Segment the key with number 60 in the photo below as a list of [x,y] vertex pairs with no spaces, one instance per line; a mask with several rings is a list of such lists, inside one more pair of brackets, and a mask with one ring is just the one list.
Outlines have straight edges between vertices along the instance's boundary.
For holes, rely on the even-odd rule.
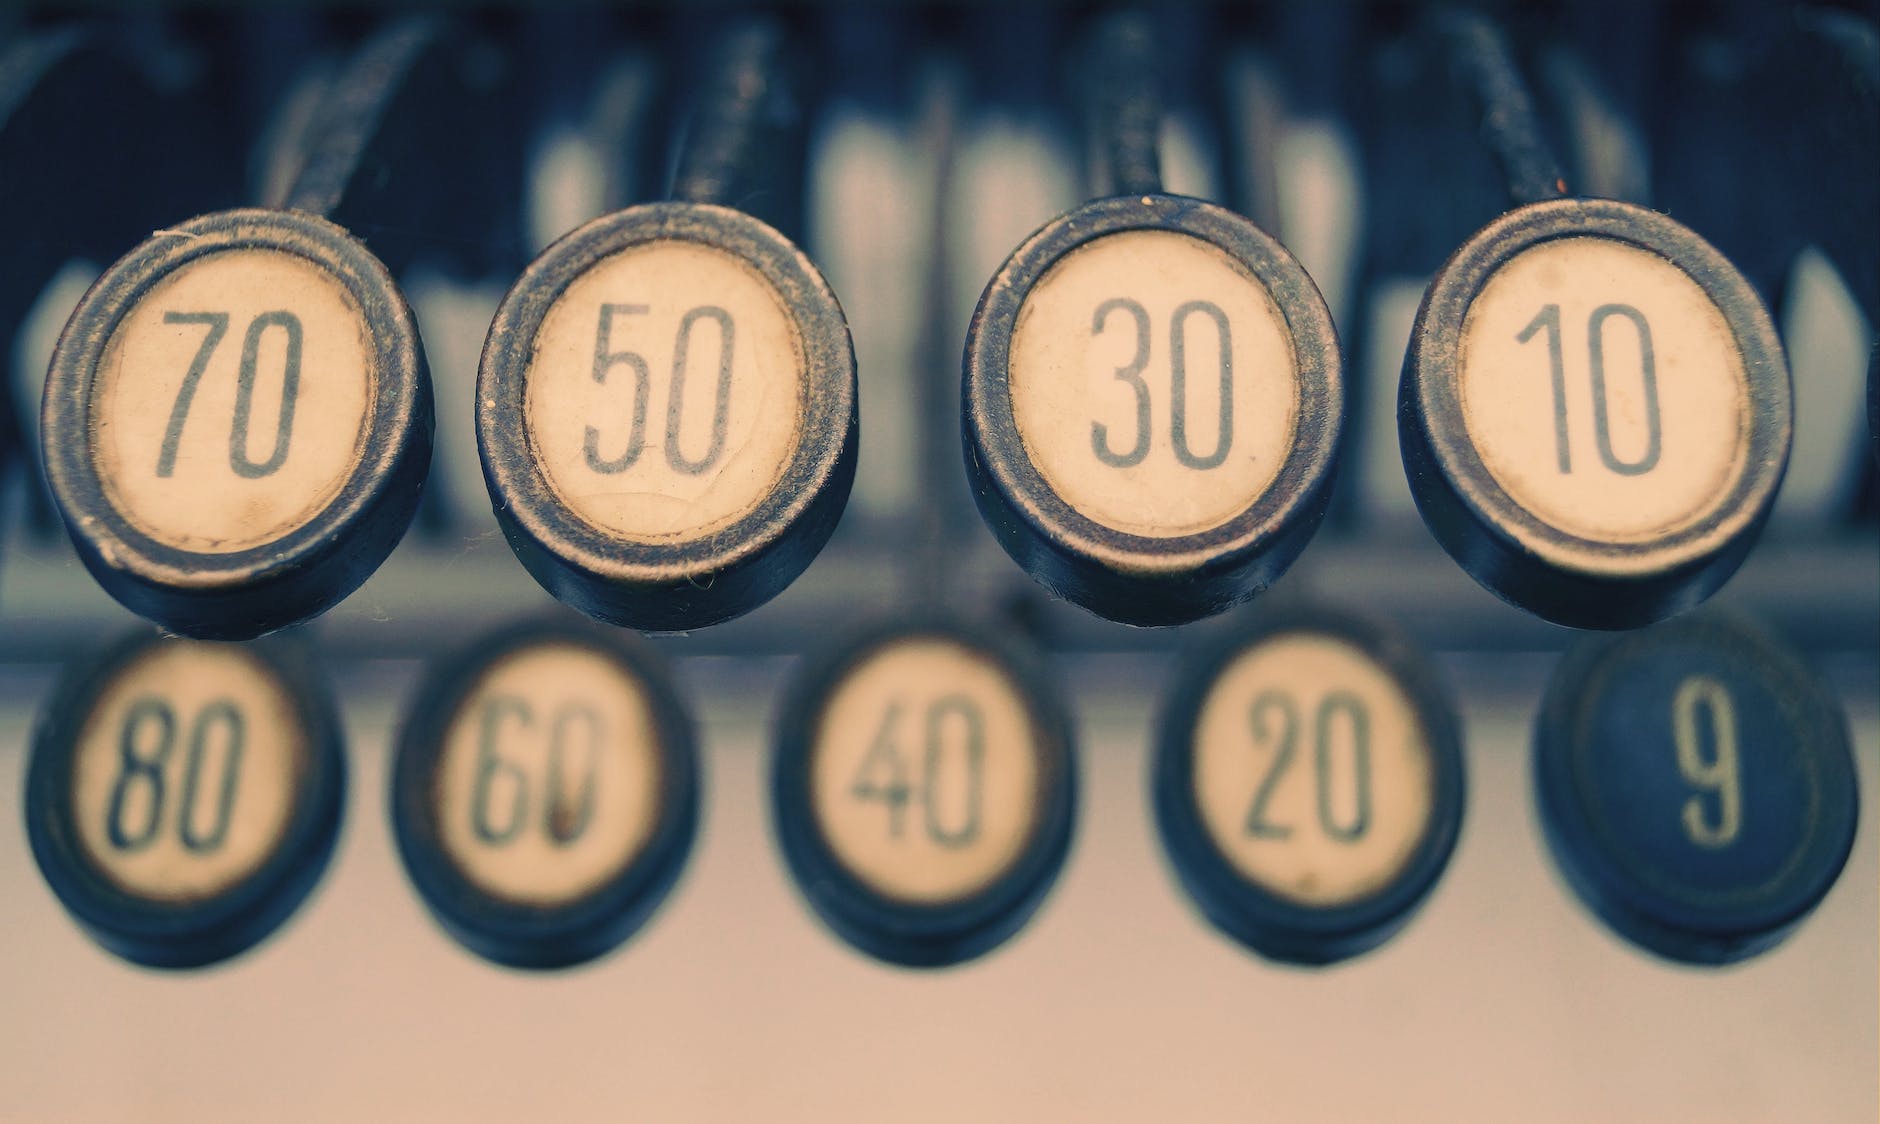
[[599,956],[625,939],[658,907],[684,864],[698,819],[699,783],[692,720],[672,687],[658,654],[636,638],[603,632],[592,625],[545,619],[517,623],[480,637],[428,674],[399,736],[391,799],[393,830],[408,873],[436,919],[467,946],[500,964],[534,968],[562,967]]

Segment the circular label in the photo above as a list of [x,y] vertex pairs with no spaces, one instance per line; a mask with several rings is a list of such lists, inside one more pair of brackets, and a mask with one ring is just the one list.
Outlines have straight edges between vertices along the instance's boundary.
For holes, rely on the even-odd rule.
[[138,530],[175,549],[210,554],[232,553],[272,543],[306,525],[331,503],[357,467],[378,380],[368,326],[353,295],[338,278],[304,258],[277,249],[230,249],[192,259],[155,283],[116,325],[99,362],[91,393],[91,437],[97,470],[110,503]]
[[772,493],[798,447],[807,391],[804,352],[792,317],[770,285],[753,267],[729,253],[697,243],[669,240],[640,244],[603,259],[570,284],[542,319],[526,375],[525,418],[529,445],[552,490],[569,511],[605,535],[632,542],[682,542],[708,535],[744,518]]
[[1517,504],[1561,531],[1598,542],[1642,542],[1672,533],[1701,520],[1726,498],[1743,469],[1747,449],[1748,391],[1745,367],[1724,314],[1690,276],[1659,254],[1608,238],[1585,236],[1540,241],[1497,268],[1470,305],[1460,337],[1458,388],[1467,434],[1491,475]]
[[443,850],[471,884],[499,899],[539,907],[559,907],[589,894],[628,867],[648,841],[660,812],[661,756],[658,730],[644,689],[632,673],[606,654],[572,643],[548,643],[507,654],[485,670],[450,720],[436,765],[431,795]]
[[1801,868],[1828,817],[1822,750],[1802,742],[1797,705],[1748,653],[1732,652],[1696,639],[1657,644],[1640,655],[1615,660],[1603,670],[1587,700],[1582,727],[1574,732],[1574,784],[1597,836],[1626,875],[1679,904],[1722,910],[1758,906],[1814,881],[1818,871]]
[[986,888],[1012,868],[1033,835],[1040,803],[1039,738],[1019,687],[993,659],[950,639],[934,637],[897,641],[869,655],[850,670],[823,707],[810,753],[811,807],[821,833],[840,862],[866,885],[888,898],[926,905],[958,902]]
[[1312,907],[1334,908],[1353,904],[1387,887],[1403,870],[1428,830],[1434,809],[1434,758],[1415,706],[1392,674],[1359,648],[1339,638],[1310,633],[1284,633],[1241,653],[1216,679],[1196,720],[1192,740],[1194,799],[1210,841],[1241,875],[1273,895]]
[[234,888],[260,868],[281,846],[308,763],[307,736],[288,690],[269,669],[238,646],[177,640],[154,645],[121,669],[97,699],[76,740],[71,797],[79,841],[90,864],[121,889],[142,898],[179,905],[211,898]]
[[1026,295],[1013,328],[1007,370],[1014,420],[1030,461],[1053,491],[1080,514],[1111,529],[1144,537],[1169,538],[1207,531],[1228,522],[1255,504],[1271,485],[1294,443],[1299,393],[1293,343],[1285,319],[1266,288],[1224,250],[1191,235],[1161,230],[1133,230],[1102,236],[1075,249],[1052,265]]

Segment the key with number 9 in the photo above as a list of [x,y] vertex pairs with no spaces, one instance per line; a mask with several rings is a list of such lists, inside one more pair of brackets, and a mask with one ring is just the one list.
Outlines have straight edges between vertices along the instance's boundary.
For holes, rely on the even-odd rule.
[[1857,820],[1857,792],[1846,726],[1838,701],[1793,652],[1748,623],[1723,615],[1697,614],[1630,635],[1590,638],[1568,652],[1551,683],[1535,725],[1534,780],[1541,817],[1557,866],[1579,896],[1620,934],[1657,954],[1694,963],[1727,963],[1759,953],[1782,941],[1830,891],[1851,849]]

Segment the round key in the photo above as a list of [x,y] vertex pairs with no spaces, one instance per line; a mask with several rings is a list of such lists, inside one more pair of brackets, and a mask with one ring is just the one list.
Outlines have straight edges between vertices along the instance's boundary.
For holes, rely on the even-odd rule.
[[1556,622],[1585,628],[1634,628],[1694,606],[1729,578],[1753,544],[1774,500],[1788,457],[1791,432],[1790,379],[1771,318],[1749,285],[1711,245],[1663,215],[1622,202],[1564,199],[1518,208],[1484,229],[1452,257],[1433,281],[1418,316],[1400,387],[1399,430],[1403,458],[1417,505],[1435,537],[1480,583],[1506,600]]
[[556,968],[587,961],[616,947],[642,925],[664,899],[684,865],[696,828],[700,788],[692,722],[655,651],[635,638],[555,621],[533,621],[509,626],[473,643],[429,674],[399,736],[391,800],[394,833],[408,873],[435,918],[466,947],[498,963],[525,968]]
[[1291,962],[1321,964],[1357,955],[1382,943],[1404,925],[1442,875],[1459,834],[1466,794],[1459,722],[1427,655],[1379,623],[1324,609],[1294,609],[1268,614],[1187,664],[1161,715],[1153,772],[1153,800],[1163,844],[1186,890],[1216,927],[1264,956]]
[[1070,844],[1075,801],[1071,732],[1060,703],[1031,657],[995,636],[948,621],[875,626],[816,661],[794,683],[783,708],[773,780],[775,829],[797,883],[823,921],[855,946],[884,960],[912,966],[943,966],[989,951],[1023,925],[1054,881]]
[[1323,300],[1304,270],[1278,243],[1248,220],[1214,205],[1173,195],[1099,199],[1054,220],[1018,248],[984,290],[966,347],[963,414],[965,461],[980,510],[1006,551],[1048,590],[1100,615],[1136,625],[1176,624],[1205,616],[1252,597],[1286,570],[1319,524],[1333,477],[1345,398],[1337,341]]
[[1844,719],[1836,702],[1803,664],[1774,639],[1731,617],[1699,615],[1633,634],[1588,639],[1567,653],[1548,690],[1536,723],[1534,779],[1541,818],[1556,864],[1580,897],[1618,933],[1658,955],[1712,965],[1743,959],[1776,945],[1818,904],[1834,883],[1851,849],[1858,815],[1856,782]]
[[338,832],[346,783],[341,728],[330,696],[308,653],[288,642],[268,640],[239,645],[163,638],[141,631],[89,663],[69,669],[42,711],[33,739],[27,786],[27,825],[32,851],[47,882],[70,913],[101,945],[134,962],[161,968],[193,968],[235,956],[265,938],[293,912],[322,874]]
[[654,203],[604,216],[553,245],[523,273],[497,312],[484,352],[478,389],[477,434],[495,512],[509,542],[530,573],[556,597],[602,621],[649,630],[683,630],[725,621],[764,603],[796,578],[826,543],[845,505],[853,476],[856,435],[856,370],[847,327],[835,298],[811,262],[777,231],[744,213],[710,204]]
[[48,478],[79,555],[103,587],[127,607],[174,632],[203,638],[245,639],[315,616],[355,589],[389,553],[409,525],[429,465],[433,425],[430,387],[414,320],[384,267],[343,229],[315,216],[288,211],[236,210],[208,215],[157,233],[111,267],[79,303],[56,350],[47,380],[42,425]]

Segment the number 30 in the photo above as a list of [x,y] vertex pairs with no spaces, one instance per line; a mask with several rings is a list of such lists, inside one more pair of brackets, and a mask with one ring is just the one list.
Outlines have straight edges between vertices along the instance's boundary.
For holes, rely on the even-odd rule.
[[[1177,460],[1189,469],[1211,470],[1225,462],[1231,446],[1233,425],[1232,384],[1232,347],[1228,317],[1218,306],[1206,300],[1192,300],[1179,305],[1172,315],[1169,331],[1171,415],[1171,440]],[[1110,449],[1108,429],[1102,422],[1092,422],[1092,450],[1100,461],[1113,467],[1128,467],[1141,463],[1147,455],[1151,441],[1149,388],[1141,376],[1150,359],[1150,318],[1144,306],[1130,298],[1112,298],[1097,306],[1092,320],[1092,335],[1102,335],[1113,312],[1127,312],[1135,323],[1137,344],[1132,362],[1115,370],[1115,378],[1130,385],[1135,394],[1137,435],[1133,446],[1121,453]],[[1218,435],[1212,452],[1198,457],[1189,445],[1187,426],[1185,324],[1197,312],[1212,320],[1218,332],[1220,368],[1220,403]]]

